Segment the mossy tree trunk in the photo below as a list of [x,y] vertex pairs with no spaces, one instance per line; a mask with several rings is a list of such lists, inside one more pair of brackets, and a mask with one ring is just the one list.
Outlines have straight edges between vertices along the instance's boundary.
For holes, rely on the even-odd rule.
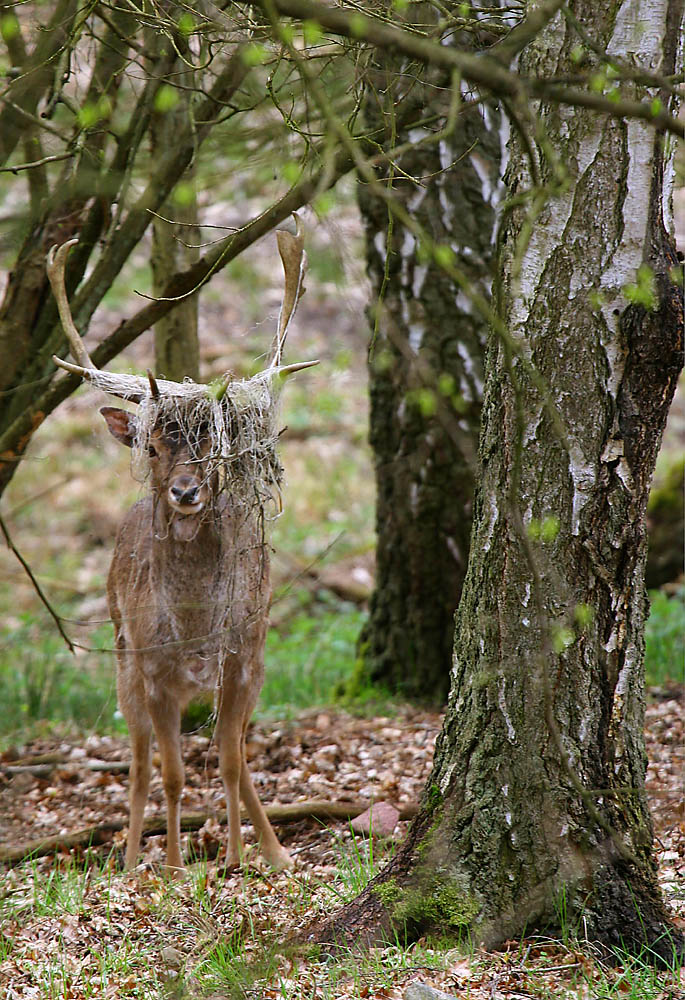
[[[644,124],[542,107],[535,109],[568,174],[568,184],[541,211],[528,242],[518,243],[527,218],[520,207],[509,215],[501,240],[501,312],[511,340],[493,336],[487,355],[480,465],[470,562],[458,614],[450,702],[420,814],[398,856],[361,896],[319,932],[322,938],[373,940],[393,927],[412,936],[431,928],[467,931],[490,946],[540,926],[558,925],[561,909],[606,947],[638,951],[647,945],[662,961],[672,958],[673,939],[658,884],[645,786],[643,659],[647,603],[644,580],[648,491],[666,417],[683,360],[683,292],[672,276],[676,256],[670,232],[669,143]],[[594,39],[616,57],[633,58],[665,75],[673,72],[683,10],[675,0],[625,0],[608,8],[575,1],[570,7]],[[522,69],[569,75],[576,37],[558,16],[522,59]],[[514,192],[530,187],[529,160],[516,135],[510,143],[509,185]],[[542,176],[551,168],[539,149]],[[548,391],[531,374],[534,365]],[[555,429],[552,409],[562,420]]]
[[[370,440],[375,459],[377,490],[377,575],[368,621],[358,643],[358,666],[350,688],[354,694],[373,684],[407,697],[444,703],[448,692],[455,612],[467,566],[476,453],[482,393],[482,358],[487,332],[485,321],[448,275],[432,259],[420,260],[415,235],[396,217],[389,219],[387,205],[362,182],[358,196],[366,235],[367,269],[372,289],[370,318],[373,330],[369,354],[370,404]],[[383,147],[389,149],[410,139],[419,143],[396,160],[394,194],[436,244],[449,246],[476,290],[487,298],[490,294],[495,244],[495,205],[499,192],[500,114],[487,104],[463,109],[449,130],[450,79],[406,65],[406,60],[378,52],[366,93],[365,114],[368,125],[384,134]],[[435,130],[446,129],[442,139],[432,140],[429,132],[394,127],[399,116],[412,120],[412,107],[436,110]],[[377,175],[385,183],[389,169],[384,165]],[[464,91],[464,104],[477,95]],[[438,16],[426,6],[424,16]],[[412,4],[413,18],[421,8]]]

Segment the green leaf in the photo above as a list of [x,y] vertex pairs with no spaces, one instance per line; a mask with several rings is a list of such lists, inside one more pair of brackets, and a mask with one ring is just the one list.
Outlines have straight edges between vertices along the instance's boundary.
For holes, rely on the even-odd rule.
[[435,261],[440,267],[447,268],[451,267],[454,262],[454,253],[448,245],[443,244],[435,247],[433,253]]
[[314,20],[305,20],[302,25],[304,40],[307,45],[314,45],[318,43],[323,36],[323,30],[318,22]]
[[295,35],[294,28],[289,24],[282,23],[279,27],[279,32],[281,40],[286,44],[292,46],[294,41]]
[[295,184],[299,179],[301,175],[301,169],[299,164],[294,161],[289,161],[282,166],[281,171],[283,177],[289,185]]
[[80,126],[85,129],[93,127],[98,121],[100,117],[97,103],[88,102],[79,109],[77,115],[77,119]]
[[375,372],[381,375],[390,370],[393,366],[394,361],[392,353],[386,348],[374,352],[371,359],[371,364]]
[[542,522],[540,528],[540,537],[543,542],[548,543],[552,542],[558,535],[560,528],[560,522],[558,517],[552,515],[545,518]]
[[432,389],[426,387],[422,387],[407,394],[408,401],[417,407],[424,417],[431,417],[435,415],[438,404],[436,395]]
[[246,46],[241,55],[243,62],[250,67],[261,65],[267,61],[269,53],[266,47],[260,43],[253,42]]
[[313,204],[313,207],[317,215],[321,217],[326,216],[331,211],[335,204],[335,196],[332,192],[328,191],[319,195],[315,200]]
[[583,603],[579,603],[574,610],[574,617],[578,625],[583,628],[590,624],[593,620],[595,616],[595,611],[593,607]]
[[438,379],[438,387],[443,396],[451,396],[455,391],[456,385],[453,377],[450,373],[442,372]]
[[180,181],[176,186],[173,191],[172,197],[175,204],[184,207],[192,204],[195,197],[195,189],[193,184],[184,181]]
[[187,37],[191,35],[195,29],[195,21],[191,13],[186,11],[179,18],[177,25],[180,32]]
[[532,518],[528,526],[527,532],[529,537],[532,541],[539,541],[541,534],[541,524],[538,519]]
[[622,290],[631,304],[641,306],[649,311],[653,311],[659,308],[653,269],[645,264],[641,264],[636,273],[636,282],[627,284]]
[[155,97],[154,104],[155,110],[160,113],[167,113],[177,106],[180,98],[177,90],[168,84],[162,84],[159,89]]
[[663,103],[660,98],[656,97],[652,101],[650,105],[650,110],[651,114],[655,117],[659,115],[664,109]]
[[420,241],[416,249],[416,255],[418,263],[425,265],[429,263],[431,259],[431,248],[424,241]]
[[12,13],[1,16],[0,19],[0,34],[5,42],[9,42],[19,34],[19,24],[16,16]]
[[350,29],[353,36],[359,38],[363,38],[366,34],[368,27],[368,20],[363,14],[355,13],[349,18]]
[[574,642],[575,638],[573,631],[565,627],[556,629],[553,635],[553,645],[556,653],[561,653]]

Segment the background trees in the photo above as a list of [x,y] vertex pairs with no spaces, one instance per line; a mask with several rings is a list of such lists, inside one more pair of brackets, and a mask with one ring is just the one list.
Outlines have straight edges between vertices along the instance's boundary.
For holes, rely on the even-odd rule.
[[[482,483],[476,508],[476,544],[460,618],[449,715],[435,763],[434,783],[405,851],[338,929],[393,923],[415,932],[448,916],[453,928],[474,927],[490,940],[553,915],[553,902],[564,885],[592,917],[597,935],[614,944],[613,932],[625,925],[634,947],[644,941],[630,895],[647,915],[646,939],[651,946],[662,929],[664,913],[656,891],[645,807],[641,750],[641,634],[644,619],[644,509],[654,456],[679,363],[677,286],[670,281],[675,262],[661,216],[664,145],[683,128],[671,119],[678,85],[671,42],[677,37],[682,11],[673,0],[618,5],[606,15],[553,1],[531,8],[528,17],[491,15],[496,40],[485,55],[437,42],[474,22],[458,7],[441,9],[439,22],[412,8],[404,31],[393,12],[365,16],[356,10],[320,6],[310,0],[276,0],[255,5],[260,14],[230,23],[203,18],[190,28],[155,11],[155,19],[176,44],[155,72],[136,83],[130,67],[137,65],[141,16],[100,6],[83,25],[72,7],[53,20],[49,81],[42,72],[47,57],[15,40],[16,62],[30,67],[9,85],[7,156],[19,156],[18,115],[38,129],[55,91],[58,135],[41,136],[50,155],[65,156],[30,168],[32,214],[2,308],[5,420],[2,439],[6,483],[22,455],[33,428],[70,389],[67,380],[53,385],[49,355],[56,349],[55,315],[42,273],[46,246],[79,231],[82,240],[69,277],[77,323],[85,326],[111,281],[191,161],[216,139],[214,152],[230,145],[244,117],[265,114],[263,135],[293,146],[291,189],[248,224],[167,283],[164,296],[126,321],[92,353],[100,365],[171,307],[171,299],[195,289],[294,208],[318,195],[353,164],[366,187],[361,197],[373,246],[369,260],[380,306],[372,356],[375,436],[389,542],[366,645],[382,672],[400,656],[423,671],[434,643],[422,637],[405,645],[404,618],[428,624],[440,653],[431,659],[431,686],[440,682],[452,601],[452,583],[423,593],[416,615],[405,592],[384,609],[389,588],[413,571],[430,580],[429,544],[437,562],[464,551],[442,491],[457,493],[470,477],[464,462],[475,416],[476,369],[467,370],[471,351],[448,325],[469,321],[468,341],[479,342],[480,314],[494,330],[487,353],[486,421],[481,446]],[[468,235],[483,255],[491,245],[492,209],[486,191],[496,172],[479,159],[496,112],[484,101],[499,100],[514,133],[509,149],[508,196],[500,210],[501,281],[492,304],[478,286],[489,267],[485,261],[474,262],[459,232],[465,220],[451,194],[462,177],[478,194],[487,223]],[[191,114],[176,143],[149,163],[144,152],[145,130],[172,100],[166,87],[185,40],[198,70],[207,54],[207,75],[195,80]],[[419,79],[397,109],[374,95],[401,72],[401,88],[422,66]],[[435,536],[400,548],[413,532],[412,505],[432,512]],[[85,30],[93,60],[82,82],[69,67]],[[428,172],[419,206],[411,179]],[[354,75],[341,58],[345,45],[357,61]],[[388,631],[393,655],[383,663],[382,637]],[[443,86],[440,101],[429,107],[423,95]],[[444,310],[441,296],[456,298],[456,309]],[[42,83],[36,95],[25,81],[34,77]],[[425,905],[437,895],[449,910]],[[400,434],[387,411],[401,414]],[[520,73],[509,67],[520,52]]]
[[[45,254],[52,244],[79,235],[79,247],[72,254],[66,280],[76,323],[83,331],[116,276],[172,193],[184,195],[179,183],[211,134],[219,136],[222,163],[231,164],[229,152],[240,138],[242,117],[250,111],[258,117],[253,141],[278,147],[284,169],[290,164],[290,183],[282,183],[283,196],[222,243],[214,244],[197,262],[170,276],[161,298],[138,311],[94,349],[94,363],[104,365],[148,327],[169,312],[181,296],[191,294],[246,247],[311,198],[335,182],[349,162],[329,162],[324,175],[307,131],[317,129],[306,108],[298,105],[302,91],[289,66],[248,36],[264,33],[246,19],[236,21],[217,10],[218,23],[199,12],[142,11],[99,4],[84,16],[74,3],[56,5],[47,24],[31,23],[9,4],[1,24],[13,70],[4,91],[0,128],[4,137],[0,155],[0,167],[27,178],[28,197],[17,215],[12,240],[16,249],[0,312],[1,407],[0,412],[0,493],[9,482],[37,425],[77,386],[73,377],[52,382],[56,371],[50,357],[64,347],[44,271]],[[265,102],[279,109],[281,99],[291,102],[289,111],[273,115],[260,139],[259,113]],[[162,120],[168,113],[174,120],[174,136],[163,138]],[[331,67],[330,52],[318,66],[325,79]],[[295,114],[300,123],[296,132],[287,125],[287,114]],[[336,76],[331,91],[338,96],[343,82]],[[342,91],[341,111],[350,103]],[[185,116],[176,110],[184,103],[189,109]],[[244,147],[237,158],[250,155]]]
[[[423,71],[420,64],[380,51],[366,74],[363,107],[366,125],[381,135],[384,148],[406,147],[403,154],[377,170],[378,183],[387,184],[404,217],[378,198],[373,186],[360,181],[359,202],[365,227],[368,272],[373,284],[369,313],[372,330],[369,352],[370,436],[376,470],[376,581],[368,619],[360,638],[353,693],[370,683],[402,696],[443,703],[448,693],[455,614],[468,558],[487,321],[457,283],[421,244],[419,228],[434,244],[450,248],[466,281],[487,302],[494,274],[495,214],[500,189],[500,155],[507,123],[494,104],[481,101],[466,85],[459,87],[447,71]],[[487,24],[471,33],[443,27],[444,43],[469,50],[494,39]],[[397,119],[417,119],[406,108],[431,109],[436,122],[422,134]],[[426,28],[440,31],[438,10],[425,10]],[[449,4],[442,10],[457,16],[459,4]]]

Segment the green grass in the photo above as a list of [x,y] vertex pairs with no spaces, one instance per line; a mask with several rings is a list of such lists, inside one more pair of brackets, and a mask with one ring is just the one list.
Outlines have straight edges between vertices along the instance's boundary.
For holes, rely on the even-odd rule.
[[[19,625],[0,646],[0,683],[3,693],[0,702],[0,749],[6,741],[71,730],[108,733],[122,728],[117,721],[113,654],[108,652],[94,652],[71,654],[51,621],[23,614]],[[112,647],[112,629],[107,625],[100,625],[85,641],[98,649]]]
[[674,597],[669,597],[662,591],[654,591],[650,593],[651,610],[646,629],[645,670],[647,686],[660,686],[683,682],[685,678],[685,589],[681,589]]
[[270,631],[267,640],[265,681],[258,707],[258,714],[287,716],[307,708],[329,704],[334,700],[334,692],[337,685],[351,673],[355,654],[355,644],[365,616],[353,606],[345,605],[337,609],[331,608],[315,614],[304,612],[291,621],[286,632]]
[[[115,668],[112,627],[104,623],[78,639],[85,645],[95,647],[95,651],[72,656],[50,620],[25,614],[0,648],[0,748],[11,741],[71,731],[109,733],[126,731],[116,709]],[[290,717],[303,709],[331,704],[336,686],[352,671],[356,640],[365,616],[353,606],[339,603],[313,607],[297,615],[280,631],[271,628],[267,639],[265,684],[257,709],[261,716]]]
[[[103,624],[78,639],[96,651],[71,656],[48,618],[25,614],[0,647],[0,745],[16,740],[69,731],[124,732],[123,724],[116,711],[115,672],[111,626]],[[292,617],[284,627],[270,629],[267,640],[265,681],[257,712],[263,717],[291,717],[302,710],[332,704],[337,690],[353,670],[356,643],[365,615],[351,604],[318,600]],[[671,597],[661,592],[651,593],[651,614],[646,629],[645,672],[648,687],[682,683],[685,652],[685,591]]]

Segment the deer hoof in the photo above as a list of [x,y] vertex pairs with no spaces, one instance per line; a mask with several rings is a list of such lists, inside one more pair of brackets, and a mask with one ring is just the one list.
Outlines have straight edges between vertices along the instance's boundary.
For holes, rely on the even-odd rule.
[[294,862],[293,860],[285,849],[281,848],[277,853],[275,852],[267,856],[266,859],[272,868],[277,871],[289,870],[294,867]]

